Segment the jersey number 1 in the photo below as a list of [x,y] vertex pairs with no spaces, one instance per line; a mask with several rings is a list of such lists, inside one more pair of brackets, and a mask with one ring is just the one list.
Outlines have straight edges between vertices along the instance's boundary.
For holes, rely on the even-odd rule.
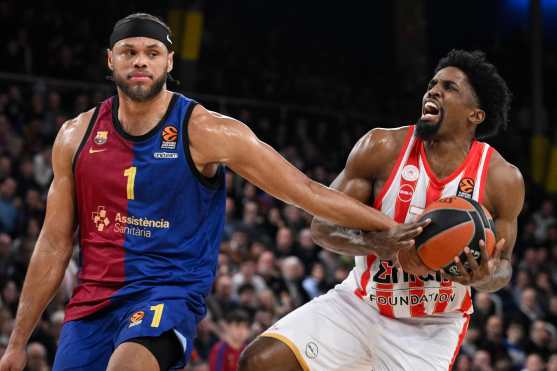
[[137,169],[137,168],[133,166],[124,170],[124,174],[127,178],[127,199],[132,200],[134,200],[134,186]]

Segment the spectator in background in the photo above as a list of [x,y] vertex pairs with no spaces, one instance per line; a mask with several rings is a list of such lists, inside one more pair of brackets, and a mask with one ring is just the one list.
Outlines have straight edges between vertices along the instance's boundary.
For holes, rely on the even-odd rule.
[[482,349],[488,352],[491,356],[492,361],[496,362],[503,359],[509,359],[509,355],[505,346],[504,341],[504,334],[503,323],[502,319],[498,316],[492,314],[487,321],[486,328],[486,335],[479,343],[479,349]]
[[521,298],[519,305],[519,311],[515,315],[514,319],[520,322],[527,328],[529,328],[532,322],[543,318],[544,314],[541,307],[538,302],[536,289],[529,287],[523,290]]
[[47,358],[47,353],[46,349],[42,343],[36,342],[31,342],[27,347],[27,371],[49,371],[50,369],[48,365]]
[[[549,324],[545,322],[540,320],[535,320],[530,329],[530,334],[529,341],[526,343],[525,348],[526,352],[529,354],[535,353],[541,356],[544,360],[548,359],[551,353],[552,337],[552,331]],[[555,331],[553,328],[553,332]]]
[[233,296],[233,286],[232,279],[227,275],[222,275],[216,279],[214,286],[214,293],[209,296],[207,300],[207,306],[212,315],[214,320],[217,322],[224,318],[228,312],[239,307],[238,301]]
[[250,334],[251,322],[247,313],[243,311],[237,310],[228,313],[225,317],[222,330],[221,340],[213,346],[209,358],[209,365],[210,371],[236,371],[241,353],[245,346]]
[[521,371],[544,371],[545,365],[543,358],[538,354],[534,353],[529,355],[526,361],[526,367]]
[[17,182],[12,178],[8,176],[0,185],[0,232],[5,232],[11,235],[15,235],[19,214],[18,206],[19,200],[15,197],[17,186]]
[[311,268],[311,275],[304,279],[303,283],[303,287],[312,299],[325,293],[329,288],[325,280],[325,272],[324,268],[322,264],[317,261]]
[[507,339],[505,340],[505,344],[506,352],[510,357],[514,366],[519,367],[525,363],[526,357],[526,353],[524,349],[524,329],[521,323],[513,322],[508,326],[507,333]]
[[548,199],[542,203],[542,207],[531,216],[536,224],[535,237],[538,243],[544,243],[547,238],[547,233],[549,226],[557,222],[554,212],[554,202]]
[[300,258],[304,265],[306,272],[311,272],[312,267],[319,259],[319,252],[317,247],[314,243],[312,237],[310,228],[302,228],[298,234],[298,247],[296,248],[295,255]]
[[233,291],[235,295],[238,294],[239,287],[245,284],[250,284],[258,292],[262,291],[267,287],[263,278],[256,274],[256,262],[250,259],[242,260],[242,263],[240,267],[240,271],[234,274],[232,281],[233,281]]
[[557,353],[553,353],[555,354],[552,354],[548,362],[547,363],[547,371],[557,371]]
[[285,281],[288,295],[294,307],[298,307],[304,304],[310,300],[310,297],[303,287],[302,283],[304,278],[304,268],[299,258],[293,256],[289,256],[282,261],[282,275]]
[[494,370],[491,364],[492,364],[491,356],[487,351],[483,350],[478,350],[474,355],[473,359],[473,363],[472,370],[477,371],[494,371]]
[[276,256],[279,258],[284,258],[293,255],[295,252],[294,240],[292,230],[286,227],[281,227],[278,231],[276,235]]

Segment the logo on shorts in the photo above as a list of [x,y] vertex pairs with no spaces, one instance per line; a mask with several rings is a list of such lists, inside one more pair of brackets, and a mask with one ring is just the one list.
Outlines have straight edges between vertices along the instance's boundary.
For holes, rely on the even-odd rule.
[[408,181],[413,182],[417,180],[419,176],[419,169],[415,166],[410,164],[405,166],[402,171],[402,177],[403,179]]
[[94,143],[98,145],[102,145],[106,143],[107,141],[108,135],[108,131],[97,131],[94,139]]
[[98,231],[101,232],[110,224],[110,221],[107,216],[107,212],[104,206],[98,206],[97,211],[92,213],[92,218],[95,225]]
[[128,328],[141,324],[144,317],[144,312],[142,311],[138,311],[134,313],[133,313],[131,317],[130,318],[130,323],[128,327]]
[[403,202],[410,202],[413,196],[414,190],[414,188],[409,184],[405,184],[400,187],[398,195],[399,200]]
[[306,344],[305,352],[306,356],[311,359],[315,359],[318,355],[318,347],[316,343],[314,342],[310,342]]
[[178,130],[175,126],[169,125],[164,128],[162,132],[162,137],[163,141],[161,145],[161,149],[175,149],[178,137]]

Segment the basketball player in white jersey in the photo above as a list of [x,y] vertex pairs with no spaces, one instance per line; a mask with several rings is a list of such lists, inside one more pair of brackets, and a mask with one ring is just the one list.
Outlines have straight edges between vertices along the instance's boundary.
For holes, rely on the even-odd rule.
[[[517,218],[524,201],[524,185],[521,173],[490,146],[477,140],[496,134],[499,128],[505,126],[510,105],[510,92],[493,65],[487,62],[483,53],[452,50],[438,65],[422,101],[422,114],[417,124],[393,129],[373,129],[357,142],[351,153],[344,169],[333,183],[333,187],[363,202],[373,201],[374,206],[400,223],[413,222],[430,203],[442,197],[458,195],[475,199],[484,205],[494,217],[498,242],[494,255],[488,260],[484,245],[482,252],[486,258],[479,264],[468,254],[471,269],[458,277],[445,277],[439,272],[428,272],[417,256],[414,247],[410,263],[401,267],[394,263],[396,256],[386,256],[380,246],[369,245],[365,234],[314,219],[312,226],[313,238],[323,247],[341,254],[355,256],[355,267],[344,282],[327,293],[296,310],[277,322],[245,350],[240,362],[240,371],[295,371],[446,370],[452,368],[473,311],[470,288],[492,292],[504,287],[511,279],[512,269],[510,259],[516,238]],[[461,261],[456,258],[460,271],[465,271]]]

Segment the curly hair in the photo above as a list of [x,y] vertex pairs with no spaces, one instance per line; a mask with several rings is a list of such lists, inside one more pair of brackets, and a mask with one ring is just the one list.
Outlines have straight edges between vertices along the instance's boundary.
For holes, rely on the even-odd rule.
[[496,135],[501,128],[506,129],[508,120],[508,116],[512,95],[505,81],[499,74],[495,66],[487,61],[485,54],[481,51],[476,50],[471,52],[463,50],[457,50],[453,49],[443,58],[439,62],[435,70],[435,73],[444,68],[449,67],[455,67],[461,70],[466,75],[471,86],[479,102],[479,107],[486,112],[486,116],[484,122],[477,127],[475,135],[479,139],[484,139]]

